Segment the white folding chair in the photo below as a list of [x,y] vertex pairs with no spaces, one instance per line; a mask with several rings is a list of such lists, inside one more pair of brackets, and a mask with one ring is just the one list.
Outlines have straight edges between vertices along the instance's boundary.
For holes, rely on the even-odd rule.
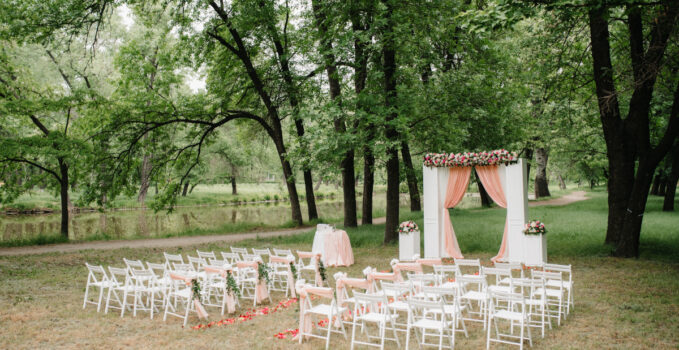
[[[421,294],[426,299],[424,300],[439,302],[439,301],[443,303],[443,311],[448,314],[449,319],[453,322],[453,331],[458,332],[463,332],[466,338],[469,336],[461,313],[466,309],[466,306],[460,304],[460,290],[457,288],[435,287],[423,287]],[[457,326],[461,324],[461,329]],[[453,334],[453,344],[455,339]],[[437,313],[437,310],[432,311]]]
[[222,258],[230,264],[234,266],[237,262],[242,261],[240,254],[237,253],[221,252]]
[[[331,298],[330,304],[313,304],[311,296],[304,298],[304,302],[306,303],[304,313],[304,317],[319,317],[322,319],[327,319],[328,322],[325,336],[313,333],[313,327],[311,333],[306,333],[303,328],[299,330],[299,343],[301,344],[305,336],[318,338],[326,340],[325,350],[329,348],[331,333],[341,333],[346,340],[347,337],[343,322],[339,322],[342,331],[333,330],[333,319],[336,317],[340,317],[347,309],[343,307],[338,307],[338,306],[334,297]],[[317,287],[315,288],[326,289],[328,293],[332,293],[331,288]]]
[[[502,343],[506,344],[519,345],[520,350],[523,349],[524,340],[529,340],[529,345],[532,346],[532,339],[530,331],[527,306],[523,294],[519,293],[506,293],[495,291],[490,291],[489,296],[490,302],[489,309],[487,339],[487,350],[492,342]],[[509,333],[500,333],[500,324],[503,320],[503,325],[509,321]],[[519,335],[513,334],[518,323]],[[495,328],[495,339],[491,335],[491,329]]]
[[[191,286],[187,286],[185,280],[181,279],[172,279],[171,287],[168,292],[167,298],[165,300],[165,307],[163,321],[166,321],[168,315],[175,316],[183,319],[183,326],[186,326],[189,314],[194,308],[192,301],[193,299],[193,291]],[[178,303],[184,307],[184,313],[179,313]]]
[[244,254],[248,254],[247,248],[239,248],[231,246],[230,249],[232,253],[236,253],[242,256]]
[[[561,284],[566,292],[567,296],[566,310],[565,315],[568,315],[570,312],[570,308],[574,307],[573,286],[572,265],[564,265],[548,263],[543,264],[543,270],[549,272],[561,272],[563,280],[562,279]],[[545,284],[549,287],[555,288],[559,286],[559,281],[555,280],[547,280]]]
[[[304,258],[300,257],[299,256],[300,251],[297,251],[298,255],[297,274],[298,274],[297,279],[303,278],[303,273],[306,272],[310,272],[315,275],[316,267],[317,259],[316,261],[315,257],[308,258],[308,263],[305,263]],[[309,279],[314,281],[314,278]]]
[[166,288],[170,285],[170,280],[167,272],[167,268],[165,264],[147,262],[147,266],[148,270],[152,272],[155,275],[158,285]]
[[271,252],[269,248],[261,249],[253,248],[252,251],[253,251],[253,255],[259,255],[263,262],[267,262],[269,257],[271,256]]
[[528,313],[529,327],[540,328],[542,337],[543,339],[545,335],[545,325],[548,325],[551,330],[552,326],[551,321],[548,314],[547,315],[548,304],[545,285],[545,280],[542,278],[531,278],[529,279],[521,279],[512,282],[514,286],[520,285],[525,301],[529,308]]
[[381,291],[374,294],[382,294],[389,298],[389,302],[387,305],[387,310],[393,315],[397,316],[404,315],[403,319],[406,323],[398,322],[399,317],[394,321],[397,327],[397,331],[401,331],[405,332],[407,330],[407,316],[409,308],[406,300],[414,294],[412,284],[409,282],[393,282],[381,281]]
[[293,256],[292,250],[288,249],[281,249],[273,248],[273,255],[281,257]]
[[[97,312],[99,312],[102,304],[104,293],[107,289],[111,288],[114,284],[109,278],[106,273],[102,265],[98,266],[87,264],[86,262],[86,266],[88,270],[88,274],[85,293],[83,303],[83,309],[89,304],[97,305]],[[88,300],[89,291],[90,287],[99,288],[99,295],[96,302]]]
[[460,268],[456,265],[433,265],[434,273],[438,279],[438,285],[442,287],[451,288],[457,288],[458,286],[456,278],[461,275]]
[[548,309],[548,313],[551,318],[557,319],[557,325],[560,326],[561,318],[565,316],[565,297],[564,286],[561,272],[549,272],[536,270],[532,270],[532,278],[538,278],[547,281],[554,281],[551,287],[546,281],[544,290],[539,288],[532,292],[535,294],[545,294],[547,298]]
[[[520,262],[494,262],[494,267],[497,268],[508,270],[510,270],[512,274],[512,277],[517,277],[524,278],[524,265]],[[504,280],[499,284],[506,284],[510,281],[504,281]],[[517,271],[519,272],[519,276],[517,276],[513,273]]]
[[462,275],[466,277],[470,277],[479,276],[481,272],[481,266],[480,259],[454,259],[455,265],[459,268]]
[[[449,315],[444,311],[444,305],[442,301],[429,301],[410,298],[407,302],[409,306],[406,339],[406,350],[409,348],[410,338],[411,333],[414,331],[419,347],[423,345],[430,346],[434,346],[440,349],[444,349],[444,338],[448,338],[449,344],[446,348],[453,349],[455,332],[453,332],[453,321],[449,319]],[[427,342],[427,337],[438,337],[438,344]]]
[[462,318],[467,321],[478,322],[482,322],[485,330],[487,318],[488,295],[487,292],[488,289],[485,277],[473,276],[461,276],[457,278],[460,288],[460,304],[466,307],[467,317]]
[[[355,344],[378,347],[384,349],[385,340],[395,341],[399,348],[400,344],[396,331],[396,327],[394,322],[398,315],[391,313],[387,308],[388,302],[385,295],[367,294],[366,293],[354,292],[354,316],[352,326],[351,349],[353,350]],[[362,331],[367,337],[367,341],[362,341],[356,340],[356,327],[359,323]],[[369,333],[366,323],[376,324],[380,334],[376,336]],[[386,333],[387,329],[391,329],[393,333],[393,338],[387,338]],[[379,345],[371,342],[374,339],[379,339]]]
[[[134,294],[134,285],[131,281],[129,269],[125,268],[117,268],[108,266],[108,268],[110,275],[110,279],[114,284],[109,288],[106,302],[105,313],[108,313],[108,309],[117,309],[121,310],[121,317],[123,317],[126,309],[129,308],[127,302],[128,295]],[[112,295],[115,299],[114,302],[117,302],[117,306],[111,305]],[[119,293],[122,293],[122,299],[121,297]]]
[[187,256],[188,263],[192,265],[195,271],[199,271],[198,272],[202,271],[203,266],[207,265],[207,260],[203,258],[199,257],[197,257]]
[[216,259],[216,257],[215,253],[211,251],[209,252],[196,250],[197,254],[198,257],[207,260],[212,259]]
[[[489,290],[500,291],[500,292],[511,293],[515,291],[512,285],[512,277],[511,270],[507,269],[499,268],[481,267],[481,273],[486,279],[488,286]],[[504,280],[509,282],[507,284],[503,284]]]
[[145,270],[145,267],[141,260],[132,260],[124,258],[123,259],[123,260],[126,266],[130,271],[135,270]]
[[[203,284],[204,292],[203,305],[206,306],[221,307],[221,315],[224,315],[224,311],[226,306],[227,286],[227,280],[218,272],[208,271],[210,269],[206,269],[206,278]],[[217,265],[218,266],[210,266],[221,270],[221,266]],[[237,306],[239,304],[238,298],[234,298]]]
[[276,291],[285,292],[285,296],[288,297],[290,287],[288,284],[288,270],[289,266],[284,263],[276,262],[269,262],[268,266],[270,267],[270,276],[269,291]]
[[136,317],[137,311],[146,311],[150,313],[150,317],[152,320],[155,312],[157,313],[156,300],[163,302],[165,298],[165,291],[157,282],[153,272],[148,270],[142,270],[132,269],[130,272],[130,277],[134,285],[133,292],[134,297],[133,306],[133,316]]
[[178,264],[184,264],[184,260],[182,256],[179,254],[169,254],[165,252],[163,254],[165,259],[165,263],[167,270],[172,269],[173,265],[173,264],[177,263]]

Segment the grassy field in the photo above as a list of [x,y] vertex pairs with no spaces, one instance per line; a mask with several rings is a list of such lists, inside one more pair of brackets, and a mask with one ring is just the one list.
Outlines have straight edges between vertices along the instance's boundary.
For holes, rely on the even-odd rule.
[[[590,200],[561,207],[530,207],[530,216],[544,221],[548,226],[548,248],[550,262],[573,264],[575,283],[575,308],[565,323],[547,333],[545,339],[535,338],[533,349],[678,349],[679,342],[679,213],[662,213],[660,198],[651,198],[645,218],[641,240],[642,250],[641,259],[620,259],[609,257],[609,249],[602,245],[605,233],[606,217],[605,192],[592,192]],[[111,251],[85,251],[73,254],[55,254],[0,258],[0,348],[26,349],[43,348],[102,348],[299,349],[298,344],[287,339],[275,339],[273,335],[284,330],[297,328],[298,312],[296,307],[231,325],[203,330],[182,329],[180,320],[156,318],[151,321],[145,313],[136,317],[97,313],[93,307],[81,310],[86,276],[85,261],[95,264],[121,266],[123,257],[153,261],[162,261],[162,250],[148,249],[123,249]],[[466,257],[481,258],[486,263],[496,253],[500,242],[505,211],[500,209],[452,210],[452,218],[461,248]],[[387,270],[389,261],[397,255],[397,245],[381,246],[383,225],[348,230],[354,249],[356,264],[348,268],[328,268],[329,277],[337,271],[345,271],[351,276],[358,276],[365,265]],[[312,232],[296,236],[246,241],[238,245],[250,247],[275,247],[310,250]],[[480,325],[471,324],[469,338],[457,337],[456,346],[461,349],[477,349],[485,346],[485,338]],[[221,251],[229,248],[214,244],[173,249],[172,252],[194,255],[195,249]],[[319,339],[304,342],[302,349],[317,349],[324,345]],[[333,338],[337,349],[349,349],[349,344],[340,337]],[[414,219],[422,223],[420,213],[404,213],[402,219]],[[216,309],[209,308],[211,321],[232,316],[221,317]],[[284,299],[282,293],[273,293],[274,303]],[[194,315],[189,322],[191,326],[200,321]],[[242,314],[248,308],[242,307],[238,311]]]

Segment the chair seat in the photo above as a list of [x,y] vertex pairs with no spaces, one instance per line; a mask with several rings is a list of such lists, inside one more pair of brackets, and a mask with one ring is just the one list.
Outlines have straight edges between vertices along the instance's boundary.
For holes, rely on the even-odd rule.
[[451,327],[451,322],[447,322],[443,323],[441,321],[426,319],[420,319],[412,324],[412,327],[428,329],[432,329],[440,331],[448,328]]
[[[453,315],[456,311],[456,308],[458,314],[466,308],[465,306],[460,306],[462,307],[458,308],[454,305],[444,305],[444,310],[442,311],[449,315]],[[436,314],[440,314],[442,310],[438,309],[433,309],[435,310],[430,310],[430,312]]]
[[288,271],[285,270],[281,271],[276,270],[275,272],[274,270],[274,274],[280,276],[287,276],[288,272]]
[[489,286],[488,289],[489,291],[507,293],[512,293],[513,291],[513,289],[508,286],[504,286],[492,285],[494,286]]
[[220,282],[213,282],[208,284],[208,287],[213,288],[222,289],[226,288],[226,282],[222,281]]
[[469,291],[462,296],[461,297],[462,299],[475,300],[480,301],[489,299],[486,293],[477,291]]
[[[305,311],[305,315],[307,313],[311,313],[321,315],[328,317],[330,317],[332,312],[333,312],[331,305],[327,304],[321,304],[314,306],[310,309]],[[338,309],[337,314],[341,314],[349,309],[342,307],[338,307]]]
[[187,288],[176,292],[173,292],[169,295],[183,298],[189,298],[191,295],[191,290]]
[[504,310],[500,310],[491,315],[491,317],[496,318],[504,319],[506,320],[521,321],[523,317],[523,315],[519,312],[515,312]]
[[459,288],[459,283],[457,282],[453,282],[447,281],[449,282],[445,282],[440,285],[441,288],[450,288],[455,289]]
[[368,312],[370,313],[360,315],[360,316],[356,317],[357,320],[363,320],[369,322],[378,323],[387,322],[395,319],[398,318],[398,315],[389,314],[385,315],[380,313],[372,312]]
[[117,286],[117,284],[115,282],[111,281],[98,281],[100,282],[95,282],[88,284],[91,286],[95,286],[103,288],[108,288]]

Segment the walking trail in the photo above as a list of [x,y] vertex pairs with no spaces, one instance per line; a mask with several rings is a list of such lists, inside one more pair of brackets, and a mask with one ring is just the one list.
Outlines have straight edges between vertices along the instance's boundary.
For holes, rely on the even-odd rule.
[[[288,236],[311,231],[313,227],[303,227],[299,228],[260,232],[251,232],[230,234],[165,238],[147,239],[125,240],[100,241],[77,243],[70,243],[36,246],[32,246],[5,248],[0,248],[0,256],[12,256],[61,252],[61,253],[74,252],[82,250],[107,250],[125,248],[166,248],[219,242],[226,243],[230,243],[247,239],[276,237],[279,236]],[[585,195],[585,191],[576,191],[559,198],[546,200],[542,201],[530,202],[529,206],[542,206],[546,205],[555,206],[560,206],[588,199]],[[373,219],[373,224],[381,224],[386,221],[384,217]]]

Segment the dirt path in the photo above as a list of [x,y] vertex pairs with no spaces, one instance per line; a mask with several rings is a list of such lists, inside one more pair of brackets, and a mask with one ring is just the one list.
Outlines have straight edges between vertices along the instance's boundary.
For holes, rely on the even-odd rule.
[[[195,236],[190,236],[171,238],[142,239],[132,240],[97,241],[91,242],[58,244],[39,246],[33,246],[6,248],[0,248],[0,256],[12,256],[61,252],[73,252],[92,249],[97,250],[105,250],[125,248],[163,248],[192,245],[217,242],[232,242],[259,237],[264,238],[280,236],[288,236],[310,231],[313,227],[304,227],[300,228],[261,232],[251,232],[217,235]],[[576,191],[558,198],[541,201],[530,202],[528,206],[560,206],[588,199],[585,195],[586,191]],[[373,219],[374,224],[381,224],[385,222],[385,217]]]

